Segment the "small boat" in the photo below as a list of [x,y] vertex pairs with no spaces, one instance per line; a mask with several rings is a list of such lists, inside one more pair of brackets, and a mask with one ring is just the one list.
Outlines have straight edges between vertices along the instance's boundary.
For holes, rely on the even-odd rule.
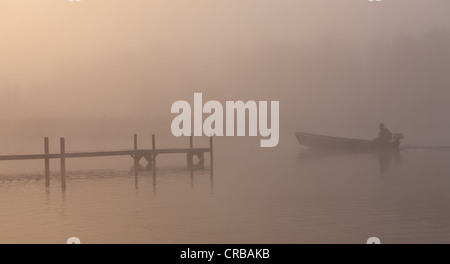
[[371,140],[358,139],[326,136],[308,133],[301,132],[297,132],[296,135],[298,141],[301,145],[312,148],[332,149],[353,150],[366,150],[389,149],[399,149],[400,139],[404,137],[400,132],[393,135],[393,140],[387,143],[381,143]]

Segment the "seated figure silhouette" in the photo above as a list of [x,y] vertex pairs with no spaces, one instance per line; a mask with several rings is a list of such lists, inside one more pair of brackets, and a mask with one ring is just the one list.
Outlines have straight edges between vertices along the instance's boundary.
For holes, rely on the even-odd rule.
[[374,142],[382,144],[386,144],[390,142],[392,140],[393,136],[391,132],[390,133],[389,128],[388,130],[382,122],[379,126],[379,131],[378,136],[375,140],[374,138]]

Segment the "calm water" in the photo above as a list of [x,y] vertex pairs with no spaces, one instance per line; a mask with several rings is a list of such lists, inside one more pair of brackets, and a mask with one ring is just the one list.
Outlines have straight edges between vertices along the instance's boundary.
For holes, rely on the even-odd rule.
[[140,173],[137,183],[131,168],[131,158],[124,157],[72,160],[67,161],[68,172],[67,191],[61,193],[57,160],[52,163],[52,176],[50,189],[46,190],[42,173],[42,161],[0,162],[0,243],[64,243],[68,237],[77,236],[84,243],[365,243],[368,237],[377,236],[385,243],[450,243],[450,191],[450,151],[406,150],[397,155],[381,155],[374,153],[318,153],[302,150],[293,140],[276,149],[259,149],[257,140],[223,139],[218,139],[216,143],[214,179],[210,178],[209,170],[197,171],[192,175],[184,169],[184,157],[161,157],[158,161],[159,169],[155,177],[149,172]]

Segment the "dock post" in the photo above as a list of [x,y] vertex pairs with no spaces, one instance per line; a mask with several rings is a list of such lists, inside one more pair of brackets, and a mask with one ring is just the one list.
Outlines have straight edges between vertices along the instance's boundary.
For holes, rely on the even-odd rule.
[[[46,187],[49,187],[50,185],[50,173],[49,164],[49,160],[48,156],[46,156],[45,159],[45,181]],[[47,155],[49,154],[49,139],[50,138],[46,137],[44,139],[44,153]]]
[[66,174],[65,155],[65,138],[60,138],[60,150],[61,156],[60,154],[61,162],[61,187],[64,192],[66,189]]
[[210,174],[212,178],[213,174],[213,164],[214,166],[213,157],[213,136],[210,136]]
[[156,155],[157,157],[156,150],[156,143],[155,134],[152,134],[152,169],[154,173],[156,170]]
[[193,137],[191,134],[190,139],[190,151],[188,151],[187,156],[187,168],[189,169],[193,169],[194,165],[193,167],[193,150],[192,152],[193,146]]
[[[136,179],[135,180],[137,181],[138,172],[139,168],[139,160],[138,155],[136,152],[133,156],[134,162],[135,175]],[[134,134],[134,150],[137,150],[138,148],[137,138],[137,134]]]

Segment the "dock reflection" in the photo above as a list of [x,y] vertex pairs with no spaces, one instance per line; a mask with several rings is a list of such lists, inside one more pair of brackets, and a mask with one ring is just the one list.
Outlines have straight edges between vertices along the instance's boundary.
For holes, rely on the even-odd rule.
[[214,185],[214,175],[209,168],[203,169],[196,168],[184,169],[185,168],[173,169],[175,168],[157,170],[157,169],[149,171],[144,169],[142,170],[135,170],[134,165],[130,170],[130,174],[134,174],[134,178],[135,188],[137,192],[139,188],[139,177],[147,177],[151,175],[152,179],[152,186],[153,194],[156,195],[157,188],[158,176],[168,175],[173,174],[181,174],[180,177],[184,177],[188,176],[190,179],[190,187],[193,191],[195,187],[195,182],[196,176],[203,176],[209,175],[209,179],[210,183],[209,185],[211,193],[213,193]]

